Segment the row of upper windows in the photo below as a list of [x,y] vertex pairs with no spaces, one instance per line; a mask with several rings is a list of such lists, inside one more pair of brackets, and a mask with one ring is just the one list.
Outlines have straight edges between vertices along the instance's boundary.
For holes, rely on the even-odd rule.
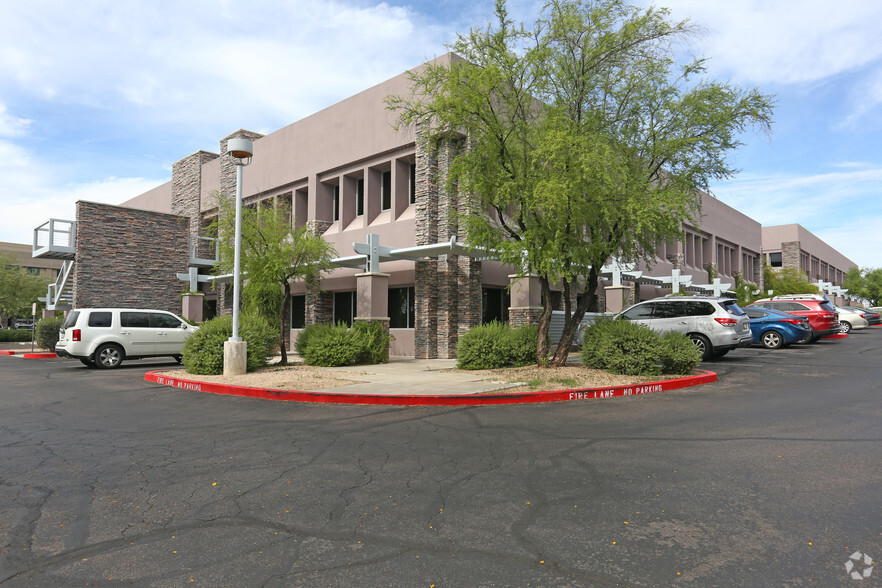
[[[392,210],[393,196],[392,170],[380,172],[380,212]],[[364,216],[366,209],[365,186],[364,178],[357,178],[355,185],[355,217]],[[411,162],[408,166],[408,203],[412,205],[416,203],[416,164]],[[335,223],[341,219],[341,202],[340,183],[333,185],[333,215],[332,219]]]

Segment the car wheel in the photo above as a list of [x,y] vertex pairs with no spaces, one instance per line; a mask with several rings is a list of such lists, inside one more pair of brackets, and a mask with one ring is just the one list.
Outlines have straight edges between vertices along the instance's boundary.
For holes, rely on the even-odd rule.
[[94,359],[95,365],[101,368],[106,369],[116,368],[122,363],[124,356],[124,352],[122,348],[114,344],[105,344],[98,347],[94,355]]
[[783,346],[784,342],[783,338],[778,332],[774,331],[767,331],[762,334],[761,338],[761,342],[764,347],[768,349],[777,349]]
[[175,361],[179,364],[182,364],[182,355],[175,355],[174,357]]
[[704,336],[700,334],[691,334],[689,337],[693,344],[699,352],[702,360],[708,360],[713,354],[713,348],[709,340]]
[[721,358],[728,354],[730,350],[729,349],[725,349],[725,350],[718,351],[714,351],[713,356],[715,358]]
[[840,324],[840,329],[842,333],[848,333],[852,330],[852,326],[849,322],[845,321],[841,321]]

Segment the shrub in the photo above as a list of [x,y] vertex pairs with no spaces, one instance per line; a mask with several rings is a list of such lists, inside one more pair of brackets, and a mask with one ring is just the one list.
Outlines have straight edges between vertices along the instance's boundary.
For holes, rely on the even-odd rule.
[[510,327],[506,324],[494,321],[490,323],[477,326],[471,329],[458,340],[457,349],[458,368],[471,370],[500,368],[508,364],[511,356],[511,346]]
[[317,330],[309,336],[303,354],[304,362],[310,365],[326,367],[332,367],[350,365],[356,362],[360,355],[360,350],[355,347],[352,334],[343,323],[336,325],[328,325],[329,328]]
[[304,357],[311,340],[314,338],[320,338],[327,335],[331,331],[335,329],[335,325],[327,323],[318,323],[316,324],[308,325],[301,330],[294,344],[295,350],[300,357]]
[[4,329],[0,329],[0,342],[30,342],[32,339],[32,333],[28,330]]
[[661,338],[660,358],[663,372],[667,374],[690,374],[701,362],[701,354],[686,334],[675,332],[667,332]]
[[[183,363],[189,373],[214,375],[223,374],[223,344],[232,336],[232,316],[220,316],[203,323],[198,330],[186,339],[183,349]],[[246,371],[253,371],[265,365],[270,354],[275,350],[277,334],[274,328],[264,319],[251,315],[240,315],[240,325],[239,334],[247,344]]]
[[662,372],[658,364],[661,354],[662,343],[658,335],[645,327],[625,320],[599,320],[586,329],[582,351],[583,363],[590,367],[607,370],[612,373],[628,375],[657,375]]
[[36,323],[35,328],[34,337],[37,345],[45,349],[54,350],[59,338],[59,330],[64,321],[64,318],[52,317],[42,319]]
[[510,330],[509,336],[511,343],[511,355],[508,362],[515,366],[523,366],[537,363],[538,326],[534,325],[527,325]]
[[380,322],[356,322],[350,329],[353,344],[359,353],[355,363],[387,363],[389,359],[389,347],[392,337]]

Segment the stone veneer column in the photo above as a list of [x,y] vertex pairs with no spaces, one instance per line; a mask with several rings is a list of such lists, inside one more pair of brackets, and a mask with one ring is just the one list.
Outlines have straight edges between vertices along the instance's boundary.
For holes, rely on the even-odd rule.
[[[231,158],[226,156],[228,151],[227,144],[230,139],[246,139],[251,141],[255,141],[263,137],[264,135],[254,132],[241,129],[223,138],[220,142],[221,159],[220,170],[220,189],[223,194],[234,197],[236,193],[236,164],[232,162]],[[243,192],[243,199],[250,195]],[[247,176],[247,169],[242,175]]]
[[171,212],[178,215],[188,217],[190,221],[190,233],[192,237],[200,236],[202,223],[201,208],[202,184],[202,166],[207,163],[219,157],[217,154],[204,151],[199,151],[174,163],[172,173],[172,189]]
[[513,274],[508,276],[510,281],[510,295],[511,305],[509,309],[509,324],[513,328],[529,325],[538,324],[539,317],[543,309],[541,303],[541,290],[538,278],[535,274],[524,276]]
[[[790,242],[782,242],[781,246],[782,252],[782,269],[802,269],[800,266],[800,257],[801,249],[799,241],[792,241]],[[810,270],[812,268],[806,268]]]

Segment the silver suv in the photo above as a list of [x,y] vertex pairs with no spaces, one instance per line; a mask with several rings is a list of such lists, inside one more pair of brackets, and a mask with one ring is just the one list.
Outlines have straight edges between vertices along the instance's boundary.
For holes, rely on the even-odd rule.
[[733,298],[692,296],[667,296],[638,303],[616,316],[645,326],[659,332],[676,331],[687,335],[701,353],[703,359],[714,357],[721,357],[733,349],[740,347],[750,347],[752,340],[749,319]]
[[184,340],[198,328],[190,325],[178,316],[161,310],[143,309],[95,308],[71,310],[59,331],[59,339],[55,349],[57,356],[79,359],[84,365],[105,368],[116,368],[126,359],[169,356],[180,362]]

